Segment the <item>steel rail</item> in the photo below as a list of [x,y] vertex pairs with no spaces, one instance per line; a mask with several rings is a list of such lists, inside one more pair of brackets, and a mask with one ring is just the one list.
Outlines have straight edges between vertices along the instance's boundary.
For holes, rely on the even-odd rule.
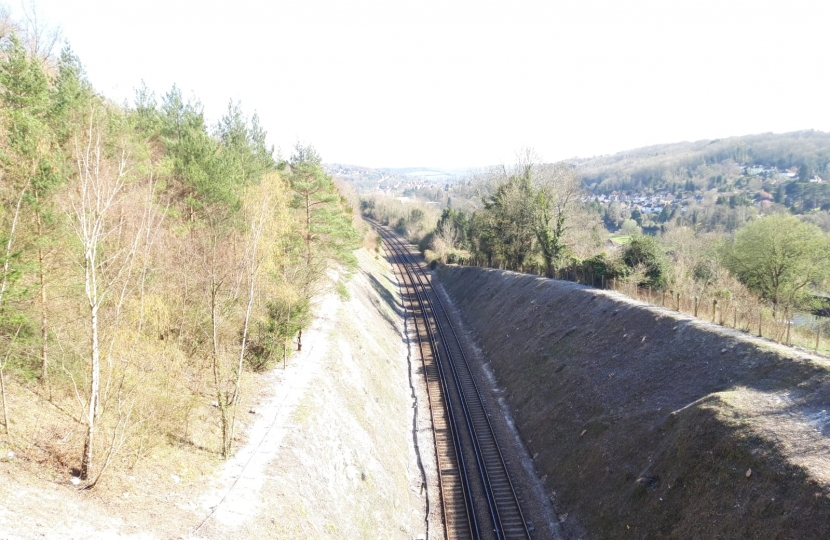
[[[455,412],[455,407],[452,403],[451,395],[435,335],[430,323],[438,324],[434,315],[427,315],[425,307],[429,306],[424,298],[425,294],[423,285],[420,281],[415,279],[416,275],[405,261],[407,250],[394,236],[387,232],[387,242],[393,250],[400,261],[399,266],[405,269],[424,319],[424,325],[430,344],[430,351],[438,374],[436,378],[444,398],[439,405],[443,407],[447,413],[453,444],[453,450],[456,457],[455,471],[461,481],[462,495],[466,512],[469,533],[478,540],[480,535],[469,478],[466,460],[462,451],[463,443],[457,421],[458,416]],[[448,537],[458,537],[460,532],[453,522],[445,521]],[[440,472],[442,477],[453,472],[442,468]],[[397,248],[390,240],[397,241]]]
[[[411,293],[407,292],[407,296],[413,296],[418,309],[410,308],[412,312],[427,385],[427,390],[430,403],[430,411],[434,429],[434,439],[440,484],[445,527],[448,539],[473,538],[477,540],[480,536],[476,515],[473,504],[465,460],[461,450],[462,444],[452,404],[449,398],[449,392],[438,353],[439,349],[429,322],[430,317],[424,308],[423,294],[418,288],[421,280],[416,280],[410,267],[405,263],[406,249],[392,242],[395,238],[375,224],[398,261],[399,273],[407,289],[411,289]],[[420,332],[418,330],[418,310],[421,314],[423,328],[429,341],[430,351],[425,354]],[[455,487],[461,488],[462,505],[458,504],[450,492]],[[450,434],[449,440],[440,441],[442,424]],[[446,419],[436,412],[436,405],[446,411]],[[434,383],[438,383],[438,393],[431,389],[430,380]],[[451,467],[447,467],[446,458],[454,457]],[[431,374],[430,366],[438,372],[437,376]],[[434,361],[433,366],[428,365],[427,357]],[[449,480],[454,476],[458,478],[457,482]],[[447,448],[450,441],[452,448]]]
[[[449,377],[446,370],[442,369],[442,376],[446,383],[455,387],[455,394],[449,394],[448,403],[452,404],[452,398],[457,399],[467,428],[476,468],[484,484],[484,496],[493,526],[492,531],[496,534],[497,540],[504,540],[500,532],[498,510],[491,490],[488,484],[488,477],[485,460],[476,437],[475,424],[467,403],[464,394],[454,362],[445,337],[438,321],[437,313],[427,291],[427,287],[422,280],[423,270],[417,262],[413,260],[412,256],[399,239],[393,238],[400,245],[406,259],[408,268],[418,268],[415,272],[422,291],[424,291],[425,303],[429,308],[446,355]],[[444,367],[438,354],[439,366]]]
[[[453,343],[459,353],[461,362],[456,362],[458,356],[447,350],[447,354],[452,360],[453,371],[459,375],[456,380],[468,387],[460,389],[464,396],[465,407],[471,407],[470,415],[478,425],[475,429],[475,442],[479,447],[485,461],[486,476],[485,480],[496,506],[496,531],[498,536],[506,540],[531,538],[519,501],[500,447],[499,446],[489,416],[484,407],[480,391],[470,368],[468,360],[455,330],[452,325],[443,303],[438,295],[434,294],[436,304],[440,307],[440,311],[446,321],[446,325],[438,325],[446,349]],[[449,328],[453,339],[447,339],[443,328]],[[425,279],[429,279],[420,265],[416,263]]]
[[[460,400],[473,445],[473,451],[484,486],[496,536],[499,540],[530,539],[531,535],[501,450],[499,446],[479,390],[471,371],[468,360],[442,301],[434,291],[431,295],[425,291],[432,289],[430,280],[421,264],[396,236],[387,233],[393,241],[398,243],[407,260],[407,265],[417,269],[418,281],[425,295],[435,322]],[[439,311],[434,308],[438,305],[443,321],[439,321]]]

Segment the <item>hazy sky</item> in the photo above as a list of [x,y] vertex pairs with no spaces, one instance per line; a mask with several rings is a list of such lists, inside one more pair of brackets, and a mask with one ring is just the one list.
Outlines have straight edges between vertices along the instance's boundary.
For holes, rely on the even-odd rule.
[[374,166],[416,166],[461,167],[510,162],[519,148],[532,147],[546,160],[603,154],[651,144],[756,133],[815,129],[830,131],[830,1],[745,1],[524,1],[268,0],[201,1],[178,0],[37,0],[38,9],[48,22],[61,27],[98,90],[117,100],[131,98],[142,80],[160,96],[174,84],[201,100],[210,119],[219,118],[230,99],[239,100],[247,113],[258,111],[272,141],[286,156],[296,140],[314,144],[326,161]]

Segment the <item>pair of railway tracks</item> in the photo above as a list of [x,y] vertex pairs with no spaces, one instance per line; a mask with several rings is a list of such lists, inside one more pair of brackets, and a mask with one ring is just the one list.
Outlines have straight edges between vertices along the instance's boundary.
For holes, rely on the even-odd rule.
[[426,382],[433,428],[446,539],[503,540],[531,539],[531,528],[522,513],[520,502],[464,351],[442,302],[432,287],[431,281],[422,263],[400,239],[385,227],[371,222],[381,236],[398,274],[404,306],[412,317]]

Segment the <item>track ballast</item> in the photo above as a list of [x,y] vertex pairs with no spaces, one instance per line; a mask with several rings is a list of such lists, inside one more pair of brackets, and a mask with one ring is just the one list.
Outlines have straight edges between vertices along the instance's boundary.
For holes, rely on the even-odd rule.
[[387,228],[371,222],[381,237],[400,281],[404,306],[413,320],[426,381],[435,438],[435,447],[444,521],[448,540],[465,539],[530,540],[531,530],[522,513],[520,502],[462,346],[442,302],[434,290],[421,258]]

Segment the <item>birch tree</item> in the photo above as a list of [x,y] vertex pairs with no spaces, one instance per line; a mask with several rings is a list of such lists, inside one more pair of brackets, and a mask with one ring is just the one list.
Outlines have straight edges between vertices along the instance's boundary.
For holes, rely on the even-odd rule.
[[[258,214],[249,215],[249,227],[244,260],[248,283],[246,307],[242,327],[238,358],[233,375],[234,381],[234,390],[231,398],[232,410],[229,419],[225,419],[222,424],[229,422],[229,435],[224,442],[223,454],[226,456],[230,455],[235,429],[236,415],[240,401],[241,382],[249,338],[249,332],[253,307],[256,296],[260,270],[267,255],[261,245],[266,219],[272,205],[271,192],[262,189],[258,198],[260,202]],[[255,204],[253,210],[257,211]],[[223,424],[223,431],[226,430]]]
[[[257,292],[258,276],[263,259],[260,243],[270,197],[262,196],[257,214],[245,216],[251,219],[242,232],[231,227],[227,220],[222,222],[215,220],[211,225],[203,241],[202,264],[207,283],[209,318],[206,329],[210,340],[210,363],[216,399],[215,404],[219,411],[221,434],[221,453],[224,458],[230,457],[232,446],[237,408],[240,400],[241,384],[245,357],[248,345],[251,316]],[[241,321],[236,318],[238,305],[244,301],[245,308]],[[231,343],[238,340],[239,345],[235,355]]]
[[89,337],[89,386],[84,418],[87,427],[79,477],[83,480],[89,479],[93,465],[96,424],[100,413],[101,367],[100,320],[99,316],[102,306],[121,274],[127,267],[130,250],[119,246],[105,246],[105,241],[122,225],[111,216],[126,186],[128,154],[125,148],[115,148],[112,157],[105,156],[105,143],[103,139],[106,119],[100,105],[92,104],[86,131],[76,136],[74,142],[74,154],[77,170],[77,181],[72,195],[70,219],[81,248],[79,264],[83,270],[84,289],[88,310],[87,314]]

